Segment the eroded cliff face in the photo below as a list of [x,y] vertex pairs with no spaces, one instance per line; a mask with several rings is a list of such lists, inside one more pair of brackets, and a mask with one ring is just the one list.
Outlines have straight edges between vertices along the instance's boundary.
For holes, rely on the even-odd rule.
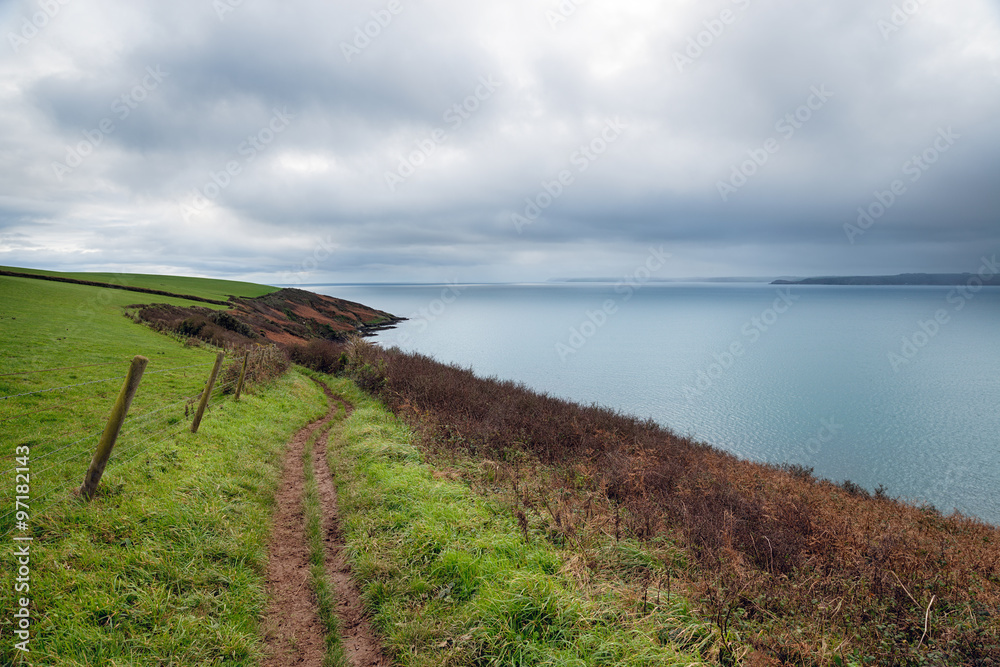
[[138,305],[131,307],[132,316],[157,328],[208,341],[217,345],[264,341],[283,344],[297,344],[315,340],[342,340],[351,334],[364,334],[393,326],[403,320],[388,313],[356,303],[303,290],[286,288],[261,297],[253,298],[230,298],[230,310],[220,311],[202,307],[182,307],[163,304]]

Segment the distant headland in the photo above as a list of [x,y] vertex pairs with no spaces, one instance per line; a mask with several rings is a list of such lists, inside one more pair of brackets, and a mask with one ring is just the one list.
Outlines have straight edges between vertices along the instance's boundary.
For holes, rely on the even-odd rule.
[[781,279],[773,281],[772,285],[837,285],[860,286],[866,285],[885,286],[956,286],[968,284],[972,281],[980,281],[986,285],[1000,285],[1000,275],[995,274],[987,275],[967,273],[957,274],[932,274],[917,273],[892,276],[859,276],[837,277],[818,277],[802,279]]

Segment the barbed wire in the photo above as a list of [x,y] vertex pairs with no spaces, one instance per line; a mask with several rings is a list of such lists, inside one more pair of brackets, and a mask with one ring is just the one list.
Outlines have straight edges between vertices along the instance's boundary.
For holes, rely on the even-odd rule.
[[148,371],[143,374],[146,375],[150,375],[166,373],[189,369],[194,368],[201,368],[203,367],[214,366],[215,361],[208,363],[203,363],[167,369],[152,371]]
[[115,361],[98,364],[91,364],[74,366],[43,369],[28,371],[24,371],[0,374],[0,377],[8,377],[58,371],[109,366],[118,364],[128,360],[128,358],[122,358]]
[[15,415],[0,418],[0,423],[8,421],[13,421],[20,418],[43,412],[51,411],[78,404],[90,399],[88,396],[74,401],[67,402],[53,406],[40,408]]
[[[185,397],[168,404],[163,407],[153,411],[139,414],[134,417],[129,423],[131,427],[119,435],[120,438],[128,435],[140,429],[143,422],[149,423],[150,418],[157,414],[164,412],[185,402],[190,401],[200,396],[202,392]],[[31,456],[32,462],[41,460],[54,455],[71,447],[100,434],[105,427],[102,426],[96,430],[90,432],[83,437],[54,450],[38,456]],[[62,405],[64,406],[80,402],[88,399],[81,399],[81,400]],[[13,472],[17,467],[4,471],[5,474]],[[34,444],[33,448],[39,446]]]
[[[177,422],[168,424],[152,432],[142,439],[114,450],[108,462],[114,461],[116,469],[123,469],[144,453],[149,452],[170,438],[181,434],[188,425],[185,419],[178,426]],[[76,483],[69,486],[57,485],[39,497],[34,497],[30,500],[31,514],[35,517],[46,514],[60,504],[75,497],[72,492]],[[196,394],[179,399],[155,410],[137,415],[130,429],[119,435],[119,439],[136,433],[145,425],[149,425],[153,416],[198,398],[204,394],[203,389]],[[31,471],[31,475],[36,477],[58,468],[65,467],[67,463],[92,454],[91,449],[84,449],[62,458],[40,471]],[[32,463],[54,456],[99,435],[103,431],[103,427],[59,448],[30,459]],[[216,401],[209,404],[209,410],[220,407],[226,396],[225,391],[237,384],[239,380],[233,380],[227,383],[215,385],[209,398]],[[0,398],[0,400],[105,382],[123,378],[115,377]],[[87,399],[81,399],[49,408],[36,410],[17,417],[75,404]],[[158,371],[162,373],[209,365],[209,363]],[[67,496],[54,502],[45,503],[54,495],[64,491]],[[0,517],[0,522],[4,522],[18,511],[16,508]],[[163,437],[151,444],[147,444],[165,433]],[[16,471],[17,466],[5,472]],[[6,535],[14,533],[13,527]]]
[[[29,454],[29,458],[32,463],[37,461],[42,460],[76,445],[87,440],[98,436],[103,431],[104,427],[102,427],[89,433],[85,436],[58,449],[48,452],[37,457]],[[17,468],[15,467],[4,472],[8,473],[13,471]]]
[[61,468],[71,461],[87,456],[92,455],[92,450],[86,449],[71,455],[53,464],[39,472],[32,472],[31,474],[37,477],[41,477],[45,473],[57,468]]
[[[186,402],[191,401],[201,396],[202,391],[199,392],[191,396],[185,397],[151,412],[142,413],[134,416],[129,424],[133,424],[137,421],[145,420],[154,415]],[[120,435],[126,435],[137,430],[137,428],[133,428]]]
[[[150,435],[140,441],[113,451],[109,459],[109,463],[113,461],[120,466],[122,457],[133,452],[149,451],[153,447],[162,442],[165,438],[160,440],[156,443],[145,448],[141,448],[143,444],[148,442],[166,431],[172,431],[176,434],[180,434],[188,426],[186,422],[180,425],[180,428],[175,428],[177,424],[169,425]],[[132,457],[126,460],[130,461],[136,457]]]
[[[0,417],[0,423],[11,421],[43,412],[52,411],[81,403],[90,398],[82,398],[77,400],[63,403],[53,406],[47,406],[9,416]],[[161,374],[185,369],[206,367],[215,364],[199,364],[155,371],[151,371],[145,374]],[[3,398],[12,398],[31,395],[35,393],[43,393],[46,391],[54,391],[58,389],[78,386],[82,385],[66,385],[68,386],[9,396]],[[73,367],[65,367],[68,369],[110,365],[112,364],[96,364],[87,366]],[[111,378],[103,381],[109,381],[116,378]],[[62,369],[50,369],[53,370],[64,370]],[[31,371],[34,372],[43,372],[41,371]]]
[[60,390],[95,384],[123,379],[127,376],[118,376],[115,377],[69,385],[12,395],[4,396],[0,397],[0,401],[27,396],[51,392]]
[[[41,510],[34,509],[30,510],[35,517],[43,515],[59,504],[73,497],[70,492],[76,487],[75,483],[68,487],[59,484],[39,497],[33,497],[30,501],[30,508],[37,508],[41,506]],[[124,462],[119,461],[120,457],[115,457],[114,452],[109,462],[114,459],[118,467],[122,467],[142,453],[161,443],[173,435],[181,433],[186,425],[178,429],[172,429],[173,425],[169,425],[136,444],[120,451],[134,452],[138,446],[139,452]],[[144,449],[139,446],[168,430],[173,432],[153,445]],[[44,505],[44,501],[59,491],[67,491],[67,497],[57,502]],[[86,450],[68,458],[64,463],[90,453]],[[20,510],[15,509],[1,516],[0,523]],[[62,464],[56,464],[38,473],[32,472],[31,475],[40,475]],[[8,531],[8,535],[14,531]]]

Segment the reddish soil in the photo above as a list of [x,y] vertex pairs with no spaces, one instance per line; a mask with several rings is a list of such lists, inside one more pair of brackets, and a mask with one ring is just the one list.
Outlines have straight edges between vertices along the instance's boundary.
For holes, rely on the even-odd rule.
[[302,461],[305,444],[314,431],[324,427],[335,415],[331,412],[321,419],[301,429],[293,438],[286,450],[281,484],[275,498],[276,504],[272,537],[269,551],[268,590],[270,601],[265,623],[265,638],[269,659],[264,662],[265,667],[282,667],[291,665],[320,666],[324,658],[325,648],[323,629],[317,613],[317,602],[309,582],[309,551],[306,539],[303,500],[305,477]]
[[165,329],[201,339],[222,347],[248,345],[262,340],[283,345],[301,344],[313,340],[343,340],[350,334],[365,334],[397,324],[401,319],[390,314],[360,304],[296,289],[282,289],[271,294],[255,298],[231,298],[228,304],[231,309],[221,312],[198,306],[183,307],[164,304],[136,305],[134,316],[159,329]]
[[[331,409],[325,416],[301,429],[290,442],[285,455],[281,485],[277,494],[273,533],[269,552],[268,589],[270,600],[265,622],[265,638],[268,658],[263,664],[267,667],[321,667],[325,653],[324,630],[319,618],[316,597],[309,583],[309,550],[306,537],[303,504],[305,485],[303,454],[307,440],[318,430],[328,431],[329,423],[336,418],[341,405],[348,415],[353,407],[334,396],[326,386],[322,385],[331,403]],[[345,554],[338,516],[336,491],[325,457],[328,433],[322,433],[313,450],[315,472],[323,514],[323,526],[326,548],[326,572],[337,596],[343,646],[351,667],[388,667],[391,663],[385,656],[379,639],[370,628]]]
[[314,339],[329,339],[339,334],[363,331],[372,326],[395,324],[399,320],[390,314],[360,304],[296,289],[282,289],[277,292],[254,299],[232,299],[234,316],[248,324],[261,335],[276,342],[288,342],[288,336],[294,337],[298,343]]
[[[346,656],[352,667],[388,667],[391,663],[383,651],[380,640],[372,630],[365,615],[364,608],[347,557],[340,525],[336,490],[327,464],[326,451],[329,435],[325,435],[318,440],[314,449],[314,466],[321,505],[324,510],[324,538],[326,549],[325,569],[337,596],[337,613],[340,619],[342,641]],[[341,404],[348,415],[354,409],[349,404],[334,397],[328,388],[324,387],[330,400]]]

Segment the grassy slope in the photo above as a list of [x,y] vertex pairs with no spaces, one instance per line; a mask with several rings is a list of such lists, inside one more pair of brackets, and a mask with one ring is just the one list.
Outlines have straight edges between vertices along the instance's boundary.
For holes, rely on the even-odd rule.
[[[0,277],[0,396],[121,375],[131,354],[143,353],[152,360],[132,411],[140,420],[128,422],[97,499],[89,507],[69,497],[88,463],[93,442],[59,450],[91,427],[99,429],[121,380],[0,402],[0,458],[6,466],[14,446],[32,441],[32,591],[35,661],[39,664],[80,665],[174,664],[258,664],[269,516],[284,443],[300,425],[324,412],[324,396],[297,372],[240,404],[225,403],[209,414],[198,435],[187,434],[182,398],[198,392],[214,353],[184,346],[122,318],[120,307],[143,297],[114,290]],[[710,647],[719,641],[711,625],[695,619],[686,600],[677,596],[656,605],[611,587],[585,589],[575,579],[568,553],[533,531],[525,536],[507,512],[475,497],[466,484],[442,479],[421,461],[407,427],[345,380],[330,381],[359,408],[336,428],[329,461],[338,476],[345,526],[354,563],[377,627],[403,665],[492,664],[638,665],[698,663],[696,646]],[[609,541],[601,547],[612,566],[630,573],[661,568],[663,560],[636,544]],[[10,550],[0,550],[0,610],[13,608]],[[113,366],[4,377],[5,372],[109,362]],[[0,665],[13,659],[8,616],[0,617]],[[68,402],[71,406],[11,420],[10,416]],[[37,500],[42,493],[59,502],[40,515]],[[13,481],[0,491],[5,513],[13,493]],[[8,518],[0,531],[5,536],[12,527]],[[157,373],[194,364],[196,369]]]
[[[654,602],[623,595],[616,587],[587,587],[574,577],[570,554],[536,533],[523,534],[509,513],[476,496],[464,483],[449,480],[423,463],[408,427],[378,403],[365,396],[349,381],[326,378],[333,388],[355,404],[354,414],[336,427],[328,450],[330,466],[337,478],[343,523],[351,559],[376,628],[382,633],[391,652],[404,666],[479,665],[606,665],[700,665],[699,647],[710,653],[718,632],[708,623],[695,619],[688,602],[677,595]],[[601,547],[621,571],[663,569],[663,562],[636,543],[617,543],[610,536]],[[676,644],[687,645],[689,653],[677,649]]]
[[[33,660],[36,664],[85,665],[172,664],[255,664],[260,644],[258,621],[263,609],[268,518],[279,467],[279,454],[293,431],[325,410],[325,399],[312,382],[295,373],[237,404],[223,403],[208,414],[198,435],[188,433],[184,398],[200,392],[215,353],[186,346],[123,318],[120,307],[144,299],[143,294],[0,276],[0,397],[123,375],[130,356],[141,353],[151,361],[96,501],[87,507],[69,495],[81,481],[99,431],[121,384],[121,379],[0,401],[0,454],[5,482],[0,491],[0,516],[14,508],[13,447],[31,442],[31,492],[30,533],[35,539],[32,558]],[[0,610],[13,609],[12,549],[0,549]],[[10,615],[0,616],[0,665],[13,661]],[[108,366],[12,376],[6,374],[30,370],[111,362]],[[8,545],[13,517],[0,518],[0,534]],[[91,438],[72,446],[82,434]]]
[[[39,391],[34,395],[0,400],[0,453],[7,471],[12,446],[32,443],[35,475],[31,492],[38,510],[51,499],[46,497],[81,481],[101,429],[120,388],[131,357],[142,354],[151,360],[118,444],[118,452],[125,452],[183,417],[186,399],[199,393],[215,359],[212,350],[184,347],[176,341],[138,325],[121,315],[121,306],[134,303],[138,295],[115,290],[0,276],[0,397]],[[5,374],[96,364],[100,366],[18,375]],[[0,534],[5,534],[11,525],[5,508],[0,514]],[[14,489],[8,485],[0,490],[5,506]],[[66,389],[44,390],[83,383],[94,383]],[[161,408],[179,401],[169,410]],[[191,303],[173,299],[178,304]]]
[[53,276],[158,290],[213,299],[226,300],[229,296],[246,297],[258,297],[277,291],[276,287],[243,282],[189,277],[137,274],[95,273],[70,273],[33,269],[0,266],[1,269],[30,274]]

